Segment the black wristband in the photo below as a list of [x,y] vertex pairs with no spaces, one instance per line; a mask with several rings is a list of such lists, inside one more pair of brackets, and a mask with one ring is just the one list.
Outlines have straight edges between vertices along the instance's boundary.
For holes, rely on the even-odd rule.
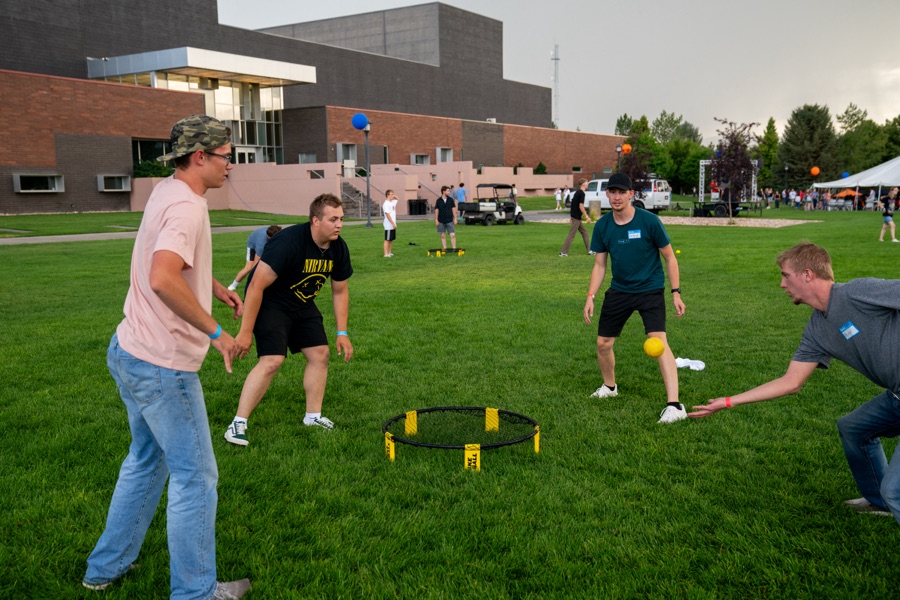
[[676,288],[672,288],[671,293],[681,293],[681,291],[680,287]]

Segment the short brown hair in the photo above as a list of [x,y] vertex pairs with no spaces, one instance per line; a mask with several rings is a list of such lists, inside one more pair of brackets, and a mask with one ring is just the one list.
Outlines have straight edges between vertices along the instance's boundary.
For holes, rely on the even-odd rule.
[[315,217],[321,220],[324,214],[325,205],[334,208],[342,208],[342,201],[334,195],[329,193],[318,195],[310,205],[310,210],[309,217],[311,222],[314,216]]
[[825,249],[810,242],[805,241],[779,254],[776,261],[780,268],[788,267],[793,271],[797,273],[808,269],[814,273],[818,278],[829,281],[834,281],[834,277],[830,257]]
[[268,239],[272,237],[277,233],[282,230],[282,227],[278,225],[272,225],[267,228],[266,234]]
[[585,183],[589,181],[588,180],[584,178],[580,178],[582,179],[579,179],[578,184],[579,187]]

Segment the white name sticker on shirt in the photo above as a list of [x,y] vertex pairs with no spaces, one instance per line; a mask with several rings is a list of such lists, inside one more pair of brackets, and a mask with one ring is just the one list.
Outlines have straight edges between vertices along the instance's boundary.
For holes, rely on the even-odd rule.
[[848,340],[850,339],[859,333],[858,328],[850,321],[849,321],[839,328],[844,337]]
[[639,230],[629,230],[628,233],[628,239],[640,239],[641,237],[641,231]]

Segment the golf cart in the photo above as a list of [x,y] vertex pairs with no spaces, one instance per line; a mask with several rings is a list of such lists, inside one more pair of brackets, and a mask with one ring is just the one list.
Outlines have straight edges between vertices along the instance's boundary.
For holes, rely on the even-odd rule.
[[477,184],[472,202],[460,203],[458,209],[462,215],[466,224],[473,224],[479,222],[486,226],[492,226],[495,222],[502,224],[511,221],[517,225],[523,224],[525,220],[521,208],[518,203],[510,198],[513,186],[509,184]]

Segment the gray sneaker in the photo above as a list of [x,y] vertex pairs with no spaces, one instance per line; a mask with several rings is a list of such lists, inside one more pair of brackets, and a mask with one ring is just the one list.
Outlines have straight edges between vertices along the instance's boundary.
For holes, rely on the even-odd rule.
[[103,582],[97,583],[90,582],[86,580],[82,580],[82,584],[86,589],[97,591],[104,590],[120,581],[125,576],[137,569],[140,565],[137,563],[132,563],[126,567],[123,573],[114,579]]
[[687,418],[687,414],[683,405],[679,404],[678,407],[667,405],[665,409],[660,414],[660,419],[657,421],[664,424],[676,422]]
[[226,582],[217,582],[217,586],[213,596],[213,600],[240,600],[251,587],[251,583],[249,579],[243,579],[241,580]]
[[237,445],[246,446],[250,443],[246,434],[247,427],[247,423],[242,421],[233,421],[228,427],[224,435],[227,442]]
[[854,509],[856,512],[865,513],[881,516],[893,516],[892,513],[883,508],[873,504],[864,498],[858,498],[854,499],[845,500],[843,504]]

